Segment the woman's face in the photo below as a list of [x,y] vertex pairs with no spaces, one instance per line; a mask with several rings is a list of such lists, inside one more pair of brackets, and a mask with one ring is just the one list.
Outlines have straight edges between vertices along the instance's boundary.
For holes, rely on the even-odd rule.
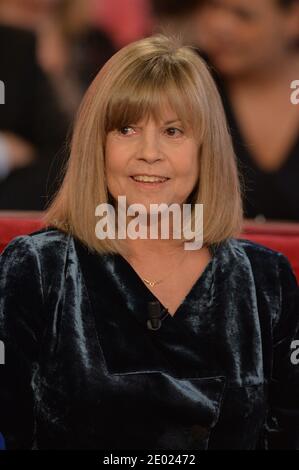
[[294,7],[283,8],[278,5],[278,0],[207,0],[199,11],[194,21],[195,32],[199,45],[208,55],[213,63],[222,74],[229,76],[251,72],[269,65],[273,60],[277,62],[288,51],[290,43],[298,36],[299,26],[299,9],[294,2]]
[[[181,204],[185,202],[192,191],[197,181],[199,169],[198,156],[198,144],[191,129],[185,129],[173,111],[167,110],[158,124],[153,118],[135,123],[130,123],[126,126],[108,133],[105,151],[106,172],[108,189],[115,200],[122,195],[126,196],[127,204],[142,203],[148,212],[151,204],[158,204],[165,203],[169,205],[173,203]],[[159,178],[148,180],[150,176],[155,176]]]

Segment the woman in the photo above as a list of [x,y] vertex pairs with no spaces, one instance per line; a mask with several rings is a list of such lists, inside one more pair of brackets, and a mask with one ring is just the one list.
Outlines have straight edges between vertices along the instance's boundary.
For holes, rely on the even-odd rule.
[[[8,448],[161,449],[253,448],[273,445],[295,447],[298,443],[298,403],[299,369],[289,360],[298,325],[298,286],[285,256],[251,242],[237,239],[242,219],[239,184],[232,147],[218,93],[204,63],[191,48],[184,47],[175,39],[157,35],[128,45],[113,56],[101,70],[83,100],[75,126],[70,157],[63,183],[46,215],[47,228],[12,241],[1,257],[0,337],[6,347],[0,401],[2,406],[1,431],[6,437]],[[126,215],[125,225],[117,224],[117,233],[132,222],[137,205],[144,208],[146,236],[153,226],[147,225],[153,204],[192,206],[191,221],[197,228],[196,204],[204,204],[203,243],[195,250],[186,249],[185,222],[178,227],[172,219],[170,232],[184,234],[179,238],[102,237],[97,227],[100,204],[107,204]],[[125,213],[117,208],[120,197],[126,197]],[[157,223],[161,229],[166,211],[162,211]],[[274,445],[272,436],[279,436]]]
[[195,29],[195,41],[203,52],[207,55],[216,73],[236,153],[245,184],[244,205],[245,216],[250,218],[290,220],[299,221],[299,199],[298,184],[299,162],[299,107],[291,103],[291,83],[299,77],[299,0],[254,0],[247,2],[240,0],[206,0],[197,10],[199,14],[193,14]]

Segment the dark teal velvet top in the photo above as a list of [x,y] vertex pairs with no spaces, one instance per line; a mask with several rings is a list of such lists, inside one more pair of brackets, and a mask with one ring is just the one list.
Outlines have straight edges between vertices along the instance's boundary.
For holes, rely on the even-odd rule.
[[283,255],[249,241],[232,239],[213,247],[211,260],[173,316],[161,310],[162,324],[160,330],[147,329],[148,301],[157,300],[125,259],[119,255],[100,255],[91,252],[76,239],[55,229],[44,229],[29,235],[18,237],[11,242],[0,258],[0,339],[5,343],[6,361],[0,368],[0,428],[9,449],[167,449],[172,450],[284,448],[299,448],[299,366],[291,362],[292,342],[298,336],[299,314],[298,286],[288,261]]

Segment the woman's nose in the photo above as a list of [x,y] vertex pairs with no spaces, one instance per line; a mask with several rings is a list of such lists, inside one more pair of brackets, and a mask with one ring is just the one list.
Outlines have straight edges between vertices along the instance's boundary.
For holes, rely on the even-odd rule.
[[159,136],[154,133],[145,133],[142,139],[141,138],[139,153],[139,158],[148,162],[148,163],[152,163],[162,158],[160,145]]

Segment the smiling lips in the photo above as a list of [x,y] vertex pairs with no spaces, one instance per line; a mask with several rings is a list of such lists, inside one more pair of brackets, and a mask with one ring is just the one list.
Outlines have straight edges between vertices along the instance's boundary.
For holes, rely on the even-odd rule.
[[130,177],[136,182],[145,183],[163,183],[166,181],[170,179],[167,177],[155,175],[135,175]]

